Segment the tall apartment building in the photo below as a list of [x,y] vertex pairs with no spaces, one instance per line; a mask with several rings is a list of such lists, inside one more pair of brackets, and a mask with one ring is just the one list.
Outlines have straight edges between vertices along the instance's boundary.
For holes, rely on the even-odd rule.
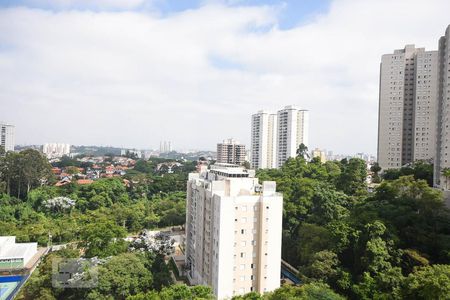
[[434,185],[448,190],[450,186],[450,180],[443,175],[443,171],[447,168],[450,168],[450,24],[445,31],[445,35],[440,38],[439,43],[439,87],[438,89],[439,101],[437,129],[438,134],[435,160]]
[[413,45],[406,45],[404,49],[396,50],[391,54],[382,55],[380,74],[379,117],[378,142],[378,163],[384,169],[397,168],[416,160],[429,160],[434,158],[436,149],[436,128],[438,105],[438,51],[427,51],[423,48],[417,48]]
[[254,175],[254,170],[247,170],[241,167],[225,164],[212,165],[210,170],[202,169],[200,173],[190,173],[187,187],[186,240],[186,265],[188,269],[188,278],[191,284],[209,285],[218,299],[227,299],[233,296],[248,293],[253,291],[263,293],[277,289],[280,284],[282,220],[283,199],[282,195],[276,192],[276,182],[264,182],[260,185]]
[[277,115],[264,111],[260,111],[252,116],[251,127],[251,166],[256,169],[275,168],[277,167],[276,162],[276,145],[277,123]]
[[161,141],[160,144],[160,153],[167,153],[172,152],[172,146],[170,141]]
[[0,146],[2,146],[5,151],[14,151],[15,141],[14,134],[15,136],[15,126],[0,122]]
[[308,133],[309,127],[309,112],[306,110],[296,108],[293,106],[288,106],[277,112],[277,140],[276,149],[277,167],[281,167],[288,158],[295,157],[298,149],[299,145],[303,143],[307,146],[309,137]]
[[220,143],[217,144],[217,163],[224,163],[241,165],[245,161],[246,155],[245,145],[240,143],[233,139],[227,139]]
[[71,145],[70,144],[58,143],[47,143],[43,145],[43,149],[42,151],[46,156],[46,157],[50,159],[53,158],[59,158],[70,154]]
[[320,148],[315,148],[311,153],[313,158],[319,158],[322,163],[325,163],[327,160],[327,156],[326,151],[322,150],[318,149]]

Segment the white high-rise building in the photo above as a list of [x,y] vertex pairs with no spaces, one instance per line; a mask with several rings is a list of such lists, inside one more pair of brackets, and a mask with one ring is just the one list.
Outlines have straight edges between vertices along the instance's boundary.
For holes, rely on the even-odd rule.
[[275,168],[277,167],[276,162],[276,148],[277,118],[276,114],[263,111],[260,111],[252,116],[251,131],[251,166],[256,169]]
[[282,221],[283,199],[281,194],[276,193],[276,182],[264,182],[260,185],[254,175],[254,170],[248,170],[234,165],[224,164],[212,165],[210,170],[202,169],[200,173],[190,173],[187,187],[186,240],[186,265],[188,269],[188,278],[191,284],[211,286],[214,293],[218,299],[228,299],[235,295],[240,295],[254,291],[261,293],[272,291],[280,287]]
[[58,143],[47,143],[43,145],[43,152],[46,156],[46,157],[50,159],[53,158],[59,158],[70,154],[71,145],[70,144]]
[[307,110],[295,108],[294,106],[288,106],[277,112],[277,141],[276,150],[277,166],[280,167],[284,164],[287,159],[292,157],[296,157],[299,145],[303,143],[306,146],[308,146],[309,140],[309,113]]
[[167,153],[172,152],[172,146],[170,141],[161,141],[160,144],[160,153]]
[[417,160],[431,160],[435,157],[437,115],[438,105],[438,51],[427,51],[423,48],[417,48],[413,45],[406,45],[404,49],[396,50],[391,54],[382,55],[380,73],[379,118],[378,145],[378,162],[382,169],[397,168]]
[[5,151],[14,151],[15,141],[15,126],[0,122],[0,146],[2,146],[3,147]]

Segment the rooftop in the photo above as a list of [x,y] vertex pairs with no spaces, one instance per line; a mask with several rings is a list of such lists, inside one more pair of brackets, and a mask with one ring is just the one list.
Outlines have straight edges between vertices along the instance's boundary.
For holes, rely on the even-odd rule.
[[15,243],[15,236],[4,236],[0,237],[0,259],[13,258],[23,258],[27,252],[30,248],[31,247],[36,247],[37,243],[18,243],[20,244]]
[[245,168],[241,166],[233,164],[223,163],[217,163],[215,164],[210,166],[210,170],[207,172],[223,177],[241,177],[239,178],[245,177],[254,178],[255,174],[255,170],[248,170]]

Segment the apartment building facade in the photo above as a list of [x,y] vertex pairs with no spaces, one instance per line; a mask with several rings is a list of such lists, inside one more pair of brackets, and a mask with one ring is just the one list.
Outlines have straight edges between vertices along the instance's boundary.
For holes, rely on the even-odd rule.
[[46,156],[46,157],[50,159],[55,158],[61,158],[61,157],[69,155],[71,150],[71,146],[70,144],[60,143],[47,143],[43,145],[42,151]]
[[443,174],[446,169],[450,168],[450,25],[446,28],[445,35],[439,39],[439,77],[438,81],[439,85],[438,92],[438,97],[439,101],[438,105],[438,115],[437,130],[438,134],[435,159],[434,182],[435,186],[448,190],[450,185],[449,179]]
[[412,45],[407,45],[404,49],[396,50],[391,54],[382,55],[380,74],[379,120],[378,135],[378,162],[382,169],[397,168],[418,160],[423,160],[434,162],[434,186],[445,190],[449,190],[450,180],[443,173],[450,168],[450,24],[446,29],[445,34],[439,40],[437,51],[427,51],[423,48],[416,48]]
[[252,116],[251,133],[251,164],[253,169],[270,168],[278,168],[282,166],[288,158],[295,157],[298,148],[301,143],[308,145],[309,139],[309,112],[303,109],[299,109],[293,106],[286,106],[284,109],[280,110],[275,114],[264,111],[260,111]]
[[277,112],[277,132],[276,155],[276,163],[277,167],[281,167],[285,163],[288,158],[296,157],[298,148],[300,144],[308,145],[309,141],[309,112],[303,109],[299,109],[293,106],[288,106]]
[[12,125],[1,122],[0,123],[0,146],[2,146],[5,151],[14,151],[15,141],[15,127]]
[[240,143],[233,139],[227,139],[220,143],[217,144],[217,162],[222,163],[235,164],[240,165],[245,162],[246,156],[246,152],[245,145]]
[[397,168],[417,160],[432,160],[436,153],[438,98],[438,51],[427,51],[423,48],[417,48],[413,45],[406,45],[404,49],[395,50],[392,54],[386,54],[382,56],[380,71],[379,120],[378,139],[378,162],[382,169]]
[[251,164],[252,168],[257,169],[276,168],[276,144],[277,122],[277,115],[266,111],[260,111],[252,116],[251,127]]
[[283,199],[281,194],[276,193],[276,182],[264,182],[261,186],[254,176],[254,170],[247,170],[241,167],[225,164],[212,165],[210,170],[203,168],[200,173],[194,173],[190,174],[187,186],[186,247],[186,265],[188,269],[188,278],[191,284],[198,284],[211,286],[214,293],[218,299],[225,299],[254,291],[261,293],[272,291],[280,287],[282,218]]

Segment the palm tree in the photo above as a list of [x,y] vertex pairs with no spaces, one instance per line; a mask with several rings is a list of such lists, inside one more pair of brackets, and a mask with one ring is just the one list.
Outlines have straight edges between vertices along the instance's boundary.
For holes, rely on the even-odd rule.
[[450,177],[450,168],[444,168],[442,171],[443,176],[446,178],[446,189],[448,189],[448,181]]

